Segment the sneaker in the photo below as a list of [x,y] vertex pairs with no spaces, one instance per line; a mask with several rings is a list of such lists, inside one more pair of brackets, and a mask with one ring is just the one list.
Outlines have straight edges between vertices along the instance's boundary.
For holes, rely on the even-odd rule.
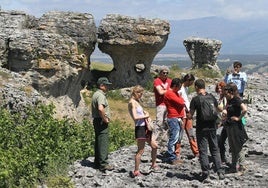
[[206,181],[204,180],[208,179],[209,175],[209,173],[207,172],[202,172],[201,178],[201,182]]
[[143,175],[139,172],[141,171],[132,171],[134,172],[130,172],[132,173],[130,174],[132,178],[139,177],[141,177]]
[[172,161],[171,164],[174,165],[179,165],[183,163],[184,162],[180,159],[176,159]]
[[222,172],[218,172],[219,181],[220,180],[226,179],[225,178],[224,173]]
[[153,166],[151,166],[150,169],[151,172],[156,173],[161,173],[162,172],[159,166],[157,165]]
[[107,171],[111,171],[115,169],[114,168],[112,165],[107,165],[103,167],[100,167],[99,170],[103,172]]
[[237,173],[237,168],[235,167],[231,167],[227,169],[226,172],[227,173]]

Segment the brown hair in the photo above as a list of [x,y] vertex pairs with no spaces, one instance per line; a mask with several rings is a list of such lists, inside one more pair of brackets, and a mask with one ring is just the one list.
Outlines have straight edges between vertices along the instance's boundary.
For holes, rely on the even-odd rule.
[[239,66],[242,67],[242,63],[238,61],[236,61],[233,63],[233,67]]
[[216,91],[218,94],[219,91],[220,86],[223,90],[226,85],[227,84],[223,81],[221,81],[217,83],[215,89],[215,93]]
[[239,96],[239,91],[238,93],[237,85],[235,83],[231,82],[229,83],[228,83],[224,89],[225,90],[227,90],[227,92],[234,95],[235,96]]
[[189,73],[185,75],[182,80],[184,81],[182,82],[190,81],[194,81],[195,79],[194,75],[193,74],[189,74]]

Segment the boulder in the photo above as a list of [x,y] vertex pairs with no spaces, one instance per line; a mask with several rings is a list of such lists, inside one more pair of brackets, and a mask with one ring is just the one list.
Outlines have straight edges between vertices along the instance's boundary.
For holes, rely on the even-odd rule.
[[192,61],[192,67],[193,69],[198,68],[206,68],[213,69],[219,71],[219,69],[217,65],[217,59],[222,43],[220,40],[206,38],[194,37],[189,37],[184,40],[183,43],[186,48],[187,53],[189,54],[190,58]]
[[98,28],[98,46],[101,51],[109,55],[113,59],[114,69],[109,74],[108,76],[113,83],[113,87],[127,87],[139,84],[144,86],[151,78],[150,69],[152,62],[156,54],[165,46],[170,30],[169,22],[163,20],[157,19],[134,18],[126,16],[111,14],[102,19]]

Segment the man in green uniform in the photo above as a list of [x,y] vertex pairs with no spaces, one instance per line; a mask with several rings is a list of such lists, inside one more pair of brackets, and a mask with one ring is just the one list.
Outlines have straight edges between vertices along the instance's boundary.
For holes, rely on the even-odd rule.
[[93,122],[95,133],[95,148],[94,146],[95,153],[95,157],[94,161],[95,167],[99,169],[100,171],[105,172],[106,170],[110,171],[114,169],[108,162],[109,139],[109,126],[108,126],[110,119],[110,111],[108,102],[106,96],[105,96],[108,90],[108,85],[112,85],[106,77],[100,77],[97,82],[98,90],[93,94],[92,99],[92,105],[91,103],[92,111]]

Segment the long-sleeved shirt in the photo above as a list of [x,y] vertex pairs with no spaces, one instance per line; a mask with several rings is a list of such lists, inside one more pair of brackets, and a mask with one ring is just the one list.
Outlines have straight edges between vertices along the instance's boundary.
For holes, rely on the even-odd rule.
[[185,117],[185,109],[184,111],[185,104],[184,99],[177,93],[179,92],[174,92],[173,90],[169,90],[165,93],[164,98],[164,102],[167,108],[167,117],[170,118],[181,118]]

